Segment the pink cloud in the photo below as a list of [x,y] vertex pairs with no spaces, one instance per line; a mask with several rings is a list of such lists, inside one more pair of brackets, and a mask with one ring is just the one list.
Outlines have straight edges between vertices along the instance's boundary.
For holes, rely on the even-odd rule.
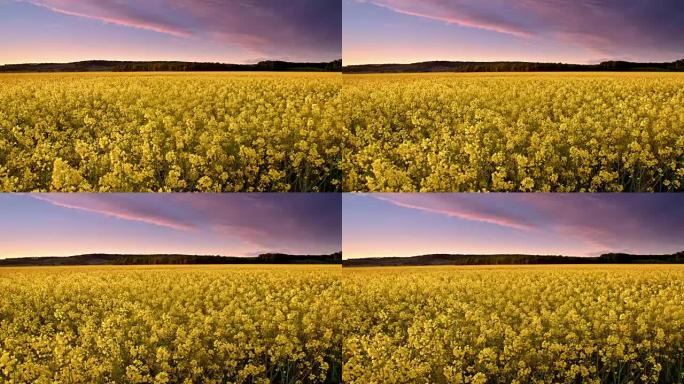
[[95,4],[84,1],[79,3],[71,1],[57,0],[30,0],[32,4],[46,8],[54,12],[61,13],[67,15],[91,19],[122,26],[137,28],[167,34],[178,37],[189,37],[191,33],[176,26],[156,22],[133,17],[127,17],[113,12],[106,7],[105,1],[99,6]]
[[211,41],[241,48],[257,56],[262,55],[270,58],[288,56],[301,58],[327,56],[330,60],[341,57],[341,6],[338,0],[257,0],[231,1],[209,0],[147,0],[143,1],[125,0],[23,0],[59,13],[101,21],[106,23],[158,32],[182,38],[193,38]]
[[680,0],[664,0],[653,2],[626,0],[478,0],[357,0],[390,9],[395,12],[467,27],[482,29],[525,38],[548,39],[552,41],[568,43],[594,51],[597,56],[630,58],[637,61],[641,55],[660,57],[664,60],[684,54],[684,28],[681,21],[684,16],[684,8]]
[[258,248],[294,252],[307,247],[311,249],[329,248],[331,252],[341,249],[341,199],[339,195],[317,194],[120,194],[52,194],[33,194],[29,196],[62,208],[73,209],[123,220],[139,222],[180,231],[190,231],[195,235],[211,234],[215,236],[237,239]]
[[680,196],[639,194],[569,194],[547,193],[509,194],[470,194],[452,193],[415,194],[402,193],[398,194],[372,194],[366,195],[401,207],[466,220],[490,224],[517,230],[532,231],[538,236],[550,235],[573,239],[599,251],[611,250],[615,251],[653,249],[663,246],[682,246],[681,229],[684,224],[684,207]]
[[152,212],[145,212],[134,207],[124,205],[115,199],[101,199],[95,194],[68,194],[52,193],[50,194],[40,194],[32,195],[34,198],[39,199],[60,207],[79,210],[86,212],[100,214],[118,219],[141,222],[157,226],[184,231],[194,230],[193,226],[163,215]]
[[377,199],[385,201],[400,207],[418,210],[457,218],[467,220],[487,223],[520,230],[532,230],[534,226],[525,219],[497,209],[483,206],[474,200],[469,201],[466,195],[459,194],[368,194]]
[[418,2],[410,0],[370,0],[371,3],[403,14],[431,19],[462,26],[483,29],[524,37],[528,37],[532,34],[521,25],[506,19],[505,12],[497,12],[496,9],[506,9],[492,7],[493,11],[487,15],[481,14],[476,4],[472,1],[460,0],[448,2],[436,0],[432,1],[424,1]]

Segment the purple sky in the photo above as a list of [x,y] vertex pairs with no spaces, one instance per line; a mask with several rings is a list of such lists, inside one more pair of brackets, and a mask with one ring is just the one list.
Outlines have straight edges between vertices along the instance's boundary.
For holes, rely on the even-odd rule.
[[109,253],[176,253],[245,256],[266,252],[317,254],[337,252],[341,249],[341,198],[338,194],[58,194],[0,194],[0,258],[28,256],[59,256],[98,252]]
[[343,250],[345,258],[419,255],[429,253],[456,253],[477,254],[516,253],[591,256],[606,252],[671,253],[684,250],[684,194],[418,194],[398,194],[344,194],[343,199]]
[[610,59],[619,59],[639,61],[671,61],[684,58],[684,1],[675,0],[433,0],[343,0],[343,57],[345,64],[380,63],[402,63],[432,60],[494,61],[505,60],[594,63]]
[[297,61],[327,61],[341,58],[341,0],[88,0],[0,0],[0,63],[63,62],[91,59],[136,60],[185,60],[189,61],[254,62],[264,59],[277,59]]

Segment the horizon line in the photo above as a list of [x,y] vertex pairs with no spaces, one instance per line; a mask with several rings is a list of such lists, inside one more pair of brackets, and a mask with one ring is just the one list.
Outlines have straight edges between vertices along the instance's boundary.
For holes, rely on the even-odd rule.
[[109,59],[94,59],[87,59],[72,61],[36,62],[0,63],[0,66],[15,65],[34,65],[57,64],[71,64],[89,62],[151,62],[168,63],[172,62],[189,63],[205,63],[218,64],[241,65],[252,65],[264,62],[276,62],[299,63],[329,63],[337,61],[342,61],[342,59],[338,59],[319,61],[295,61],[279,59],[263,59],[258,61],[241,63],[235,62],[209,61],[198,61],[176,60],[129,60],[121,59],[117,60]]
[[654,256],[675,255],[679,253],[684,253],[684,249],[680,251],[671,253],[654,254],[634,253],[615,251],[605,252],[595,255],[576,255],[554,254],[517,253],[442,253],[444,252],[436,253],[424,253],[405,256],[379,256],[357,257],[350,258],[345,260],[381,259],[394,258],[412,258],[430,256],[542,256],[555,257],[598,258],[604,255],[618,254],[640,256]]
[[258,257],[262,255],[277,254],[292,256],[326,256],[339,253],[342,254],[342,251],[338,251],[329,253],[309,254],[305,254],[291,253],[270,251],[268,252],[263,252],[253,255],[245,255],[239,256],[235,255],[215,254],[170,253],[122,253],[100,252],[81,253],[66,255],[53,255],[31,256],[18,256],[14,257],[0,256],[0,260],[19,259],[51,258],[64,258],[95,255],[114,256],[200,256],[204,257],[251,258]]
[[607,62],[624,62],[629,63],[652,64],[674,63],[680,61],[684,61],[684,57],[681,59],[670,61],[635,61],[614,59],[610,60],[605,60],[594,62],[583,63],[556,61],[537,61],[515,60],[467,60],[461,59],[457,60],[443,59],[432,59],[420,61],[408,62],[384,62],[380,63],[376,62],[370,63],[358,63],[345,65],[343,60],[343,67],[361,66],[380,65],[410,65],[437,62],[460,63],[522,63],[545,64],[582,65],[580,66],[598,65]]

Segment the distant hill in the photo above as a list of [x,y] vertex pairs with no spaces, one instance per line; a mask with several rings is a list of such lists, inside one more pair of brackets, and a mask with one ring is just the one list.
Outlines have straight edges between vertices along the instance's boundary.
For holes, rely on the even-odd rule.
[[277,253],[268,253],[253,257],[241,257],[198,255],[168,254],[137,255],[115,254],[88,254],[63,257],[35,257],[0,259],[0,266],[62,266],[85,265],[153,265],[176,264],[340,264],[342,260],[342,253],[337,253],[326,255],[293,255]]
[[256,64],[233,64],[198,62],[164,61],[116,61],[92,60],[69,63],[10,64],[0,66],[0,72],[129,72],[152,71],[306,71],[337,72],[341,71],[343,61],[339,60],[330,62],[310,63],[303,63],[279,61],[263,61]]
[[622,61],[608,61],[597,64],[573,64],[529,62],[470,62],[448,61],[432,61],[407,64],[374,64],[343,66],[342,73],[405,73],[428,72],[549,72],[556,71],[560,72],[573,71],[684,71],[684,59],[669,63],[641,63]]
[[342,266],[349,267],[398,266],[459,265],[507,265],[556,264],[655,264],[659,263],[668,264],[679,264],[684,263],[684,251],[669,255],[636,255],[620,253],[610,253],[595,257],[581,257],[542,255],[508,254],[486,255],[440,254],[431,254],[418,256],[404,257],[367,258],[344,260]]

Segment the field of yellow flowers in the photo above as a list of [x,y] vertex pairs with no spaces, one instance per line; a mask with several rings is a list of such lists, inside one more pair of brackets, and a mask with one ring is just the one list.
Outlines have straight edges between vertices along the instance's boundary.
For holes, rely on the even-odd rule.
[[341,74],[293,73],[128,73],[78,74],[22,74],[0,75],[0,190],[12,191],[338,191],[341,186],[340,164],[341,160],[342,121],[340,113]]
[[341,373],[341,268],[336,266],[228,266],[133,267],[0,268],[0,383],[11,383],[330,383],[339,382]]
[[345,268],[343,291],[345,314],[343,352],[343,379],[345,383],[626,383],[684,383],[684,266],[643,266],[552,266],[369,268]]
[[495,74],[412,74],[344,75],[343,108],[346,147],[342,165],[345,191],[680,191],[684,189],[684,75],[668,73],[561,73],[549,74],[501,73]]

